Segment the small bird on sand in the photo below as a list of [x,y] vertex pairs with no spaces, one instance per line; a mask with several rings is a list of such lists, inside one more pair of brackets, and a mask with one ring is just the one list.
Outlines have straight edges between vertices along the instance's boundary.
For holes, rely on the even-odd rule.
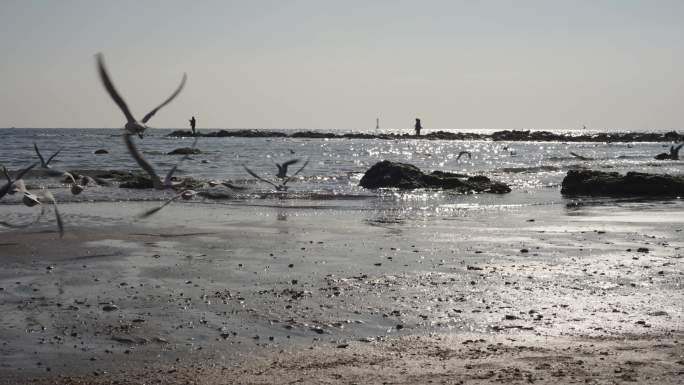
[[127,121],[124,128],[128,133],[138,135],[142,140],[143,136],[143,132],[149,127],[146,124],[156,113],[160,109],[169,103],[180,93],[183,88],[187,78],[186,74],[183,75],[180,85],[176,89],[166,100],[145,115],[141,121],[137,121],[133,116],[124,100],[119,94],[115,88],[109,76],[104,63],[104,59],[102,53],[96,54],[98,70],[102,82],[106,90],[125,116]]

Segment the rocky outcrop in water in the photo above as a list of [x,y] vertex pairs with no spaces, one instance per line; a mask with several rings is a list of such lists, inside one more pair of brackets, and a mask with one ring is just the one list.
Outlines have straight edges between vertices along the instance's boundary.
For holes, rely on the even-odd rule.
[[503,183],[495,182],[484,176],[470,176],[438,171],[427,175],[414,165],[388,161],[377,162],[367,171],[359,182],[362,187],[371,189],[392,187],[402,189],[435,188],[454,190],[464,193],[470,192],[507,193],[511,191],[510,187]]
[[381,139],[386,140],[409,139],[442,140],[482,140],[505,141],[549,141],[572,142],[684,142],[684,136],[674,131],[663,133],[599,133],[575,135],[571,134],[562,134],[546,131],[512,130],[497,131],[491,134],[438,131],[430,132],[419,137],[406,133],[399,134],[351,133],[338,134],[330,132],[310,131],[299,131],[289,134],[280,131],[262,130],[222,130],[214,132],[192,134],[191,130],[178,130],[167,135],[173,137],[282,137],[320,139]]
[[679,196],[684,195],[684,176],[674,176],[666,174],[652,174],[636,172],[629,172],[624,175],[614,172],[607,172],[588,170],[570,170],[567,174],[562,183],[561,193],[565,195],[587,195],[610,196]]
[[220,130],[215,132],[199,133],[194,134],[189,130],[176,130],[166,136],[173,137],[196,137],[194,136],[203,137],[285,137],[289,135],[284,133],[275,131],[253,130]]
[[[146,174],[141,172],[137,172],[114,170],[108,170],[108,171],[97,174],[95,178],[102,179],[110,179],[118,182],[120,188],[141,189],[150,189],[154,188],[151,178]],[[188,189],[196,189],[203,186],[204,182],[191,178],[182,178],[182,179],[174,177],[171,181],[178,182],[182,182],[181,187]]]

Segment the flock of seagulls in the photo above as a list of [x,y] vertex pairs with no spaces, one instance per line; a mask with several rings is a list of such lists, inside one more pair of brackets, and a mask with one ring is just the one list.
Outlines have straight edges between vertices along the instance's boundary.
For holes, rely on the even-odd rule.
[[[122,135],[126,148],[131,156],[136,162],[149,176],[155,189],[162,190],[170,189],[179,192],[158,207],[145,211],[136,217],[141,218],[147,218],[158,212],[171,203],[179,199],[188,200],[196,196],[199,192],[186,188],[185,182],[175,182],[173,176],[180,164],[190,157],[186,154],[180,161],[167,172],[163,180],[155,169],[144,157],[135,144],[133,136],[137,136],[142,140],[150,119],[162,108],[175,99],[182,90],[187,80],[187,75],[183,74],[180,84],[167,99],[149,112],[139,121],[135,119],[128,106],[115,88],[106,68],[103,55],[97,53],[96,58],[98,74],[106,91],[125,116],[126,120]],[[88,176],[75,176],[71,173],[53,168],[50,163],[60,154],[61,148],[45,160],[38,147],[34,142],[34,149],[39,161],[23,169],[19,170],[12,177],[6,167],[1,168],[7,181],[0,189],[0,200],[6,195],[22,194],[22,203],[28,207],[41,206],[41,211],[35,219],[25,224],[16,224],[0,221],[0,226],[12,228],[26,228],[38,222],[46,211],[41,201],[53,204],[59,235],[64,236],[64,224],[55,199],[52,193],[46,189],[42,189],[40,194],[34,194],[28,190],[22,178],[30,171],[36,168],[40,169],[41,174],[50,177],[60,177],[70,185],[70,191],[73,195],[77,195],[84,191],[89,184],[103,182]],[[300,159],[294,159],[277,165],[276,182],[261,177],[243,165],[246,171],[254,177],[273,186],[278,192],[287,190],[286,184],[302,171],[308,164],[308,159],[293,175],[287,176],[288,166],[298,163]],[[236,190],[243,190],[247,188],[222,181],[210,181],[209,186],[214,187],[220,185]],[[197,136],[191,148],[195,149],[197,142]]]

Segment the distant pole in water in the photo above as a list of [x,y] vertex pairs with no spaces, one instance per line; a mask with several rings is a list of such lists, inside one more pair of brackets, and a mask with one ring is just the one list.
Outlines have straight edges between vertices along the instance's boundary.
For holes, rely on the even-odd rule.
[[196,135],[196,128],[195,130],[196,124],[196,120],[194,116],[192,116],[190,120],[189,120],[193,135]]
[[420,132],[422,128],[421,121],[419,118],[416,118],[415,127],[415,134],[416,136],[420,136]]

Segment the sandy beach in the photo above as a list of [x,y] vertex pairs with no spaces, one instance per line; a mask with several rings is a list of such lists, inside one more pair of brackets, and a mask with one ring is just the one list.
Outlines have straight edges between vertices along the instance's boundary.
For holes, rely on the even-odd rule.
[[400,212],[365,210],[339,210],[281,205],[225,206],[197,203],[174,204],[154,218],[130,223],[135,213],[156,203],[72,203],[64,208],[73,224],[61,241],[49,224],[1,233],[0,251],[4,265],[0,278],[0,383],[205,384],[244,383],[680,383],[684,378],[684,358],[681,297],[683,205],[676,201],[590,203],[568,207],[559,204],[517,207],[468,207],[446,218],[407,218]]

